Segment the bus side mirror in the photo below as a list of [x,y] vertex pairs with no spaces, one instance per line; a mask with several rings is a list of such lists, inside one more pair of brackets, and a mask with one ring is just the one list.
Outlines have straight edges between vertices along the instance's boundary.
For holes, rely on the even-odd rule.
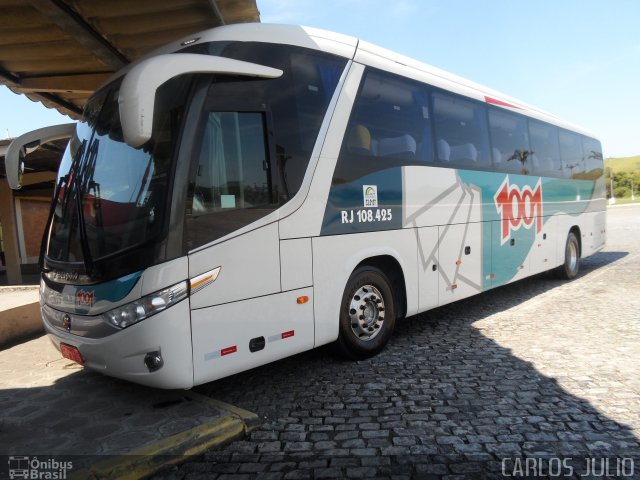
[[179,75],[188,74],[204,73],[266,78],[277,78],[284,74],[282,70],[242,61],[222,57],[200,54],[179,53],[160,55],[145,59],[136,64],[126,73],[120,89],[118,101],[120,117],[125,142],[135,148],[140,147],[151,138],[153,121],[156,91],[165,82]]
[[38,148],[42,145],[55,140],[69,138],[74,134],[76,123],[69,123],[41,128],[26,133],[14,139],[8,148],[5,157],[5,169],[8,183],[12,189],[17,190],[22,187],[25,168],[25,156]]

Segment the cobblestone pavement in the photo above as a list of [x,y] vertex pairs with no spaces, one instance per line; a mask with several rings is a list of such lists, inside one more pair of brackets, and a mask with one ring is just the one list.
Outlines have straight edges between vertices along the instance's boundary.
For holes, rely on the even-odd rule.
[[[39,456],[43,459],[53,455],[59,458],[72,457],[75,468],[86,468],[107,457],[126,454],[137,448],[202,425],[211,424],[228,414],[218,408],[188,398],[183,390],[162,391],[107,377],[98,373],[83,370],[81,366],[62,357],[45,335],[37,339],[0,351],[0,455],[20,455]],[[4,478],[6,464],[0,464],[0,478]]]
[[[250,478],[279,479],[322,478],[502,478],[504,473],[514,476],[527,474],[538,479],[554,473],[576,478],[587,472],[587,462],[594,479],[608,465],[608,473],[621,478],[640,478],[640,242],[640,206],[610,208],[607,249],[585,260],[580,276],[570,283],[538,276],[400,322],[386,350],[375,358],[358,362],[342,361],[328,348],[319,349],[199,387],[195,390],[260,414],[264,423],[245,440],[234,442],[222,450],[212,451],[158,476],[164,478]],[[539,459],[534,465],[519,462],[521,458]]]

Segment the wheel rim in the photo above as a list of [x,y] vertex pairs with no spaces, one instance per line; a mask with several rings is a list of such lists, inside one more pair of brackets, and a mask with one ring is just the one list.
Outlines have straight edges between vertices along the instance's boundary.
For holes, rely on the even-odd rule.
[[578,260],[578,250],[577,246],[575,242],[571,241],[568,245],[567,258],[568,262],[568,266],[571,272],[575,272],[577,268]]
[[352,331],[357,338],[364,341],[370,341],[378,335],[384,322],[385,314],[385,305],[383,296],[377,288],[371,285],[364,285],[357,290],[352,297],[349,307],[349,313]]

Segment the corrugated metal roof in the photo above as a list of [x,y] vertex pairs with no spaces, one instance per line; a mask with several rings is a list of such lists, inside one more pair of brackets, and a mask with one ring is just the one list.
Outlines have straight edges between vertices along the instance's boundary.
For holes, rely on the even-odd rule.
[[259,22],[259,14],[255,0],[111,0],[107,1],[83,0],[0,0],[0,82],[16,93],[22,93],[77,120],[85,102],[94,90],[120,68],[158,47],[192,33],[225,24]]

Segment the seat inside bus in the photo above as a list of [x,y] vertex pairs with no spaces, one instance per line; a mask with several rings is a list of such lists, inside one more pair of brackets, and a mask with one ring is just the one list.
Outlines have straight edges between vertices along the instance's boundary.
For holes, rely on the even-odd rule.
[[383,157],[394,157],[411,158],[415,156],[417,148],[416,140],[409,134],[403,134],[396,136],[377,139],[372,137],[371,130],[365,125],[359,123],[352,126],[350,131],[347,144],[350,153]]
[[478,161],[478,151],[474,144],[468,142],[460,145],[452,145],[444,139],[440,138],[437,142],[438,157],[439,161],[473,165]]

